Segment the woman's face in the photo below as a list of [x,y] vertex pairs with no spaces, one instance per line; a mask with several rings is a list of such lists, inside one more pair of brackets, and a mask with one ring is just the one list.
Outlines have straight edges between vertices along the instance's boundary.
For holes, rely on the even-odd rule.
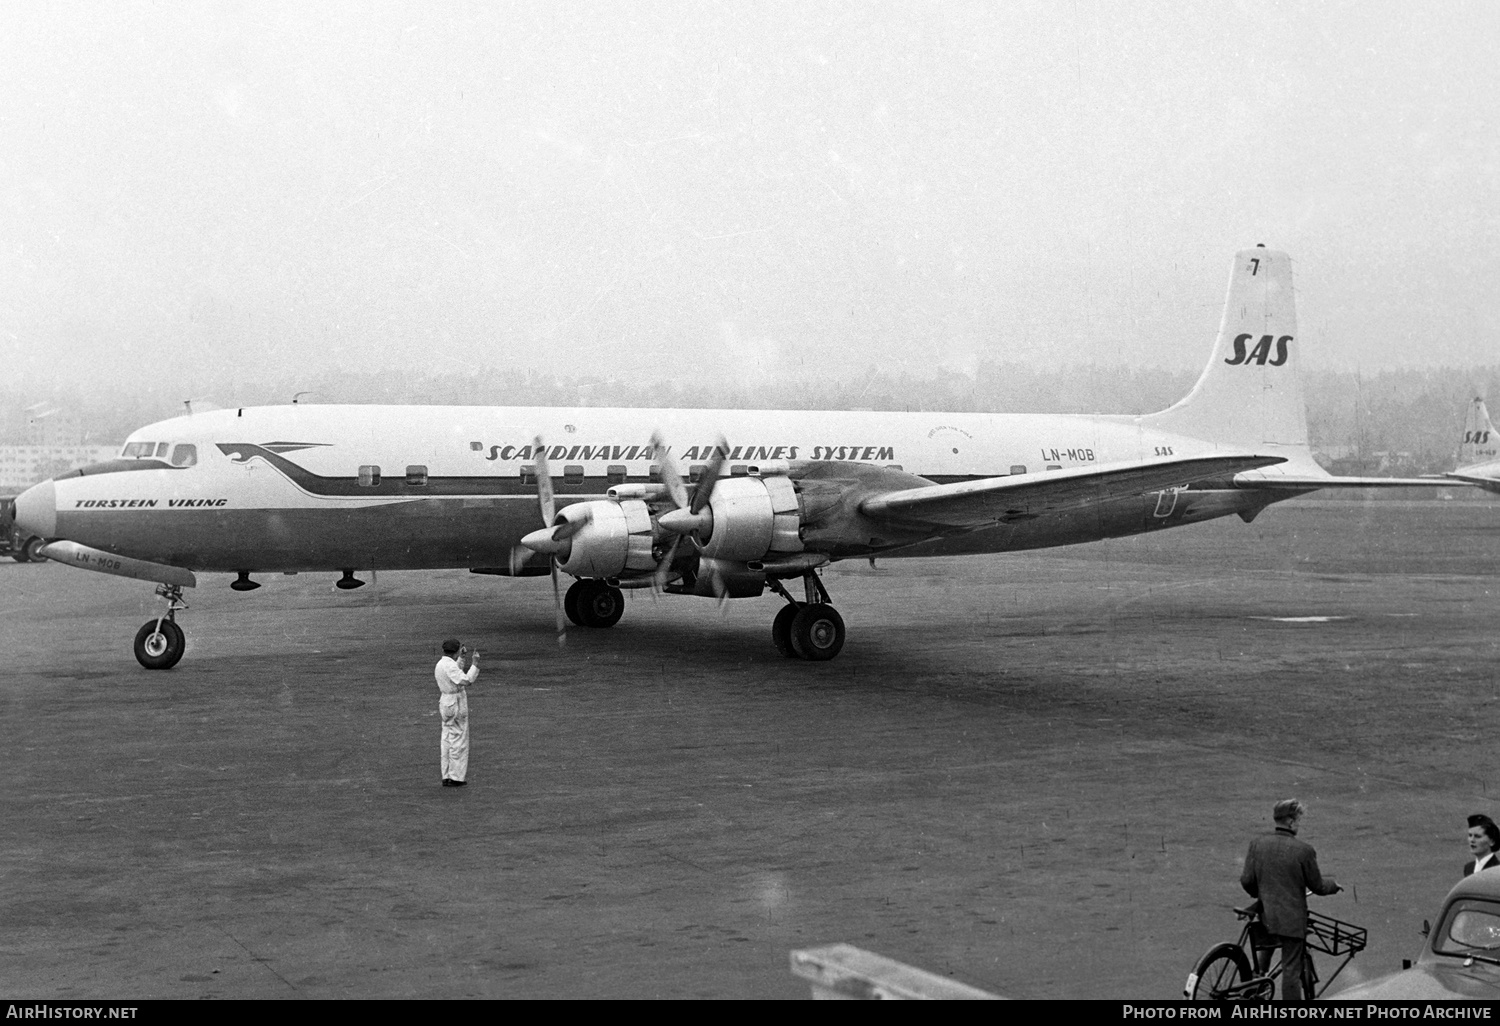
[[1478,858],[1490,853],[1493,849],[1489,839],[1483,827],[1476,826],[1468,828],[1468,842],[1471,853]]

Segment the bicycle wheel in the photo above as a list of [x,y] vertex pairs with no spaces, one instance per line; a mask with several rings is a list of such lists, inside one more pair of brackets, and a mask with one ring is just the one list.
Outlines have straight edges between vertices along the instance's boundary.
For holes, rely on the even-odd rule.
[[1253,978],[1247,957],[1239,946],[1229,943],[1222,943],[1210,949],[1199,961],[1184,988],[1184,996],[1191,1000],[1228,1000],[1243,999],[1243,994],[1237,991]]

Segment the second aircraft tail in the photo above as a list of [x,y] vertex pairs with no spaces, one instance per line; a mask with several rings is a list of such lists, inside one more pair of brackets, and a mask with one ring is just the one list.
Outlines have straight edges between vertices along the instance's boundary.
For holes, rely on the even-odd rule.
[[1463,436],[1459,451],[1458,467],[1462,469],[1477,465],[1495,462],[1500,456],[1500,439],[1491,423],[1485,402],[1482,398],[1474,398],[1467,409]]

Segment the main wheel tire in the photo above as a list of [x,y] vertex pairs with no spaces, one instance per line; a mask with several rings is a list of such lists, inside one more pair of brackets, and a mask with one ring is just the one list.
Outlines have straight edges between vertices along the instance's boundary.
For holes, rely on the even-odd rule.
[[563,602],[564,610],[569,620],[576,625],[585,627],[586,623],[580,610],[580,597],[587,587],[587,582],[580,580],[570,585],[565,594]]
[[47,557],[41,553],[42,547],[47,544],[45,539],[38,537],[32,537],[25,542],[24,551],[29,561],[36,562],[43,562],[47,561]]
[[1199,961],[1185,988],[1185,996],[1191,1000],[1259,1000],[1259,998],[1234,989],[1251,981],[1252,975],[1247,957],[1239,946],[1229,943],[1222,943],[1210,949]]
[[809,661],[824,661],[833,659],[842,648],[845,638],[845,626],[841,617],[832,606],[824,603],[813,603],[802,606],[793,617],[790,626],[790,638],[796,654]]
[[185,636],[180,627],[170,620],[159,621],[151,620],[142,626],[135,637],[134,650],[138,662],[147,669],[167,669],[175,665],[183,656],[185,649]]
[[18,546],[12,550],[11,554],[14,561],[21,563],[25,563],[31,561],[26,552],[24,544]]
[[779,654],[786,658],[800,658],[792,642],[791,633],[792,620],[800,609],[800,605],[787,604],[780,609],[773,621],[771,629],[774,644]]
[[622,617],[624,609],[623,592],[600,581],[590,581],[587,588],[580,593],[578,601],[579,612],[584,626],[599,628],[613,627]]

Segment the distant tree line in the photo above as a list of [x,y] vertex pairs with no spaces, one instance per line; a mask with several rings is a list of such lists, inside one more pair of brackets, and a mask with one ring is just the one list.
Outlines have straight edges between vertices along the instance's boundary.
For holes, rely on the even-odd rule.
[[[506,368],[480,368],[461,374],[357,371],[236,386],[212,398],[221,406],[289,403],[298,392],[306,403],[340,403],[823,409],[1024,413],[1147,413],[1167,407],[1188,393],[1197,372],[1090,365],[1044,370],[1016,363],[984,362],[973,376],[940,370],[926,376],[870,372],[838,381],[805,376],[768,385],[677,375],[667,367],[658,381],[625,381],[586,375],[550,375]],[[1311,442],[1340,472],[1406,474],[1438,472],[1453,467],[1466,404],[1474,397],[1500,395],[1500,366],[1461,368],[1396,369],[1367,374],[1344,371],[1313,371],[1304,375]],[[106,392],[28,392],[12,383],[0,386],[0,444],[23,444],[29,440],[24,410],[42,400],[77,410],[86,444],[115,443],[141,425],[185,412],[182,398],[159,386]]]

